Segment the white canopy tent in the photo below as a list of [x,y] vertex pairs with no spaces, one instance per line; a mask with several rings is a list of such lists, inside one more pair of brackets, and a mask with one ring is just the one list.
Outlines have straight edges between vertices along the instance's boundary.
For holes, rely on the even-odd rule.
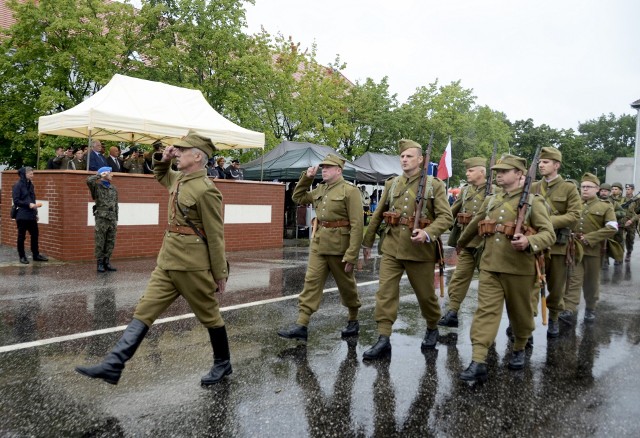
[[39,118],[39,133],[44,134],[146,144],[159,140],[167,144],[181,145],[181,139],[192,129],[202,136],[209,137],[218,149],[264,148],[265,139],[264,134],[243,128],[226,119],[210,106],[200,91],[165,84],[116,74],[107,85],[88,99],[67,111]]

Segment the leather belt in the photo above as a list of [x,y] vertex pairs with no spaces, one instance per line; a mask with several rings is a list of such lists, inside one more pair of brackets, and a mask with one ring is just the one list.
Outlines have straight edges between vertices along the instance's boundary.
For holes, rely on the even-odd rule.
[[[197,234],[191,227],[187,226],[181,226],[170,224],[167,227],[167,231],[184,235],[197,235]],[[198,229],[198,230],[202,235],[206,237],[205,231],[202,229]]]
[[348,220],[337,220],[335,221],[319,221],[319,225],[326,228],[334,228],[345,227],[350,226],[350,221]]
[[505,230],[507,227],[503,224],[497,224],[495,228],[495,232],[505,234]]

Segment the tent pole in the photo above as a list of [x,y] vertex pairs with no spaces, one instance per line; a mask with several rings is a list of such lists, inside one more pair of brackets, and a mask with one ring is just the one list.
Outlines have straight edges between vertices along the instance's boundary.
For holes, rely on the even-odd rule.
[[41,135],[38,136],[37,148],[36,167],[34,168],[39,169],[40,154],[41,144]]
[[90,163],[92,147],[91,146],[91,130],[89,130],[88,141],[87,161],[86,163],[87,169],[88,171],[90,168]]

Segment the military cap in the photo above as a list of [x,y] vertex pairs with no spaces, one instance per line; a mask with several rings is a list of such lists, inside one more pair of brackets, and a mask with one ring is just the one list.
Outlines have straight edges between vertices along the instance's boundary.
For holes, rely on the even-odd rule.
[[399,148],[399,152],[401,153],[410,148],[416,148],[421,150],[422,152],[422,146],[416,142],[411,140],[405,139],[401,139],[398,144]]
[[329,153],[320,164],[320,166],[325,166],[323,165],[332,166],[338,166],[342,169],[344,168],[345,160],[335,154]]
[[112,168],[107,166],[106,166],[98,169],[97,174],[100,175],[105,172],[112,172]]
[[625,184],[625,189],[628,188],[635,189],[635,185],[631,183],[627,183],[629,184]]
[[480,157],[473,157],[463,160],[463,164],[464,164],[466,169],[468,169],[472,167],[478,167],[478,166],[486,168],[487,164],[487,162],[486,158]]
[[600,185],[600,188],[603,189],[608,190],[610,191],[612,187],[611,186],[611,185],[607,183],[604,183]]
[[600,186],[600,181],[594,174],[590,173],[585,173],[582,177],[581,182],[586,182],[584,181],[592,182],[598,186]]
[[560,151],[556,148],[554,147],[542,147],[539,159],[549,159],[554,160],[560,162],[562,162],[562,155]]
[[216,149],[213,143],[210,138],[205,137],[198,134],[193,130],[189,130],[188,134],[175,144],[180,147],[186,147],[195,148],[200,150],[206,154],[208,158],[211,157]]
[[612,188],[614,187],[618,187],[621,191],[623,188],[623,187],[621,183],[619,182],[615,182],[612,184]]
[[517,169],[525,172],[527,171],[526,162],[525,158],[518,157],[513,155],[505,154],[500,158],[492,168],[492,169],[496,170],[501,169],[507,170],[512,169]]
[[155,150],[157,150],[164,146],[161,140],[155,140],[152,145]]

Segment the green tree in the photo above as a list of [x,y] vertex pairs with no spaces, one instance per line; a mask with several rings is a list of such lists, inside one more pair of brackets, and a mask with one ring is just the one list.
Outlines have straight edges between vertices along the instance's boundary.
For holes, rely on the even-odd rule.
[[[0,98],[0,123],[3,127],[2,131],[0,159],[15,168],[25,164],[36,164],[38,136],[37,126],[39,117],[71,108],[101,88],[117,72],[126,72],[141,64],[131,56],[135,41],[134,34],[135,21],[132,6],[115,2],[110,4],[100,0],[46,0],[21,2],[14,0],[9,0],[8,5],[14,12],[16,23],[8,29],[1,30],[2,52],[0,59],[0,84],[2,91]],[[52,153],[54,145],[79,143],[67,138],[43,137],[44,151]]]

